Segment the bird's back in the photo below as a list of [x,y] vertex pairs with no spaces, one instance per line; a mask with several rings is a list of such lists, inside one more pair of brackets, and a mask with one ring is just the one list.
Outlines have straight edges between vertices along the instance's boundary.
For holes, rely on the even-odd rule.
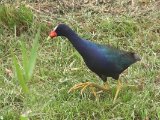
[[93,43],[89,41],[86,41],[85,47],[85,51],[81,54],[84,59],[85,62],[88,67],[89,68],[94,72],[101,77],[102,76],[108,77],[112,77],[116,79],[118,79],[120,73],[122,72],[129,67],[129,66],[137,61],[137,58],[135,57],[135,53],[123,51],[109,46],[107,45],[102,45]]

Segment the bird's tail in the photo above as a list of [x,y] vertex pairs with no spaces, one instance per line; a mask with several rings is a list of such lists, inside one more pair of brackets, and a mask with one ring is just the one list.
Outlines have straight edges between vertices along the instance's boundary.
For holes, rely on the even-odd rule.
[[140,61],[141,59],[139,55],[138,57],[138,55],[134,53],[134,58],[136,61]]

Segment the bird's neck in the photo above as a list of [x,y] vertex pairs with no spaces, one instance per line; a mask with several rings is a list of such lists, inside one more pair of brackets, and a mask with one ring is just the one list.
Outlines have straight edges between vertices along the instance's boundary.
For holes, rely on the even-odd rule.
[[65,37],[68,38],[68,39],[79,53],[82,54],[82,53],[85,49],[84,43],[85,41],[78,36],[74,31],[70,29],[71,30],[69,30],[65,33]]

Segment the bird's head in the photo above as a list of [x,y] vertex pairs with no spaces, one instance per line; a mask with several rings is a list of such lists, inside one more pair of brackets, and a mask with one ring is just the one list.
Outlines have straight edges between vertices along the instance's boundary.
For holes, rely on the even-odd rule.
[[70,28],[66,25],[64,24],[58,24],[50,33],[47,39],[48,40],[55,37],[60,36],[65,36],[65,35]]

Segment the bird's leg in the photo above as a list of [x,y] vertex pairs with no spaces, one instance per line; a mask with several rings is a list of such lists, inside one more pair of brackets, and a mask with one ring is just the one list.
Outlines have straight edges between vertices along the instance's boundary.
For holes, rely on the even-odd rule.
[[117,88],[116,92],[113,102],[114,104],[118,96],[119,92],[120,91],[122,87],[122,83],[121,80],[118,80]]
[[[103,86],[101,86],[97,84],[91,82],[87,82],[85,83],[80,83],[75,85],[71,88],[70,89],[68,92],[69,93],[77,89],[81,88],[81,94],[82,94],[84,90],[88,87],[90,87],[92,91],[95,96],[96,94],[96,93],[93,89],[93,87],[96,88],[100,89],[104,91],[109,90]],[[94,91],[95,92],[93,92],[93,91]]]
[[97,98],[97,93],[95,91],[94,87],[90,87],[91,90],[94,96]]
[[108,83],[108,82],[107,80],[104,84],[104,86],[106,89],[110,89],[110,87]]
[[[105,84],[103,85],[105,89],[106,87],[106,90],[105,91],[110,89],[110,87],[108,83],[108,81],[107,81],[103,83]],[[101,90],[96,93],[101,93],[105,90]]]

